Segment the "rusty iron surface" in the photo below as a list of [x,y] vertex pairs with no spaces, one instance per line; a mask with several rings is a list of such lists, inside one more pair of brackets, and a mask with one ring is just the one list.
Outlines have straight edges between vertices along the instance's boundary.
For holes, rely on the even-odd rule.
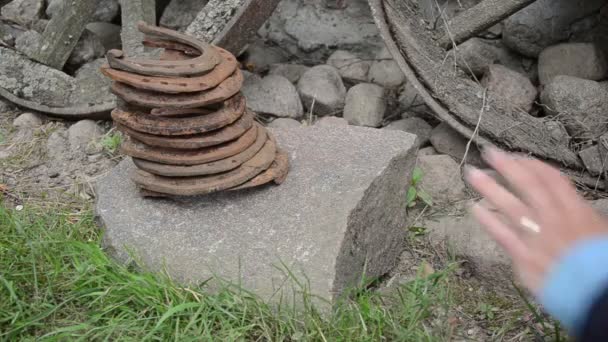
[[165,177],[152,174],[138,169],[133,176],[133,181],[141,188],[150,191],[175,196],[189,196],[202,195],[220,191],[232,188],[244,183],[255,177],[269,168],[275,159],[276,153],[276,146],[273,140],[268,139],[263,147],[254,157],[235,169],[224,173],[214,175],[198,177]]
[[165,49],[159,60],[148,60],[127,58],[118,50],[108,52],[108,64],[102,67],[102,73],[114,81],[111,89],[123,102],[111,113],[117,128],[126,135],[120,150],[131,157],[137,169],[132,178],[144,197],[172,197],[202,195],[218,191],[250,188],[273,182],[280,185],[286,177],[289,169],[288,155],[277,148],[276,142],[263,126],[255,122],[254,113],[247,110],[245,98],[240,92],[244,79],[235,57],[227,51],[170,30],[139,24],[140,30],[145,33],[144,45]]
[[252,158],[259,152],[266,142],[267,138],[267,132],[260,126],[257,132],[257,137],[255,142],[245,150],[233,156],[223,159],[199,165],[184,166],[163,164],[135,158],[132,160],[138,168],[150,173],[162,176],[171,177],[187,177],[208,175],[217,174],[233,170]]
[[149,115],[157,117],[175,118],[196,116],[212,114],[222,108],[216,104],[216,105],[197,108],[191,109],[193,108],[155,108],[151,109]]
[[237,68],[233,74],[214,88],[206,91],[192,93],[168,94],[138,89],[120,82],[113,82],[111,89],[114,94],[118,96],[126,102],[138,106],[148,108],[192,108],[203,107],[207,105],[219,103],[238,94],[243,84],[244,78],[242,72]]
[[198,92],[208,90],[217,86],[234,73],[237,68],[238,63],[235,57],[225,50],[216,47],[222,59],[220,63],[213,70],[206,74],[201,76],[172,78],[140,75],[111,68],[109,65],[102,66],[101,70],[104,75],[115,81],[123,83],[139,89],[173,94]]
[[162,28],[149,25],[141,21],[138,25],[139,30],[146,35],[145,41],[148,43],[155,41],[165,42],[174,42],[172,49],[177,50],[182,50],[183,45],[188,46],[190,50],[186,49],[188,53],[192,50],[198,52],[198,56],[185,60],[155,60],[131,58],[125,56],[123,52],[119,50],[109,50],[106,56],[109,65],[113,68],[140,75],[177,77],[202,75],[213,69],[222,60],[216,49],[209,44],[178,32]]
[[185,60],[190,58],[190,56],[182,52],[183,51],[169,49],[165,49],[161,54],[159,58],[161,60]]
[[[146,36],[142,42],[144,46],[155,48],[161,48],[165,50],[169,50],[178,51],[186,58],[170,59],[169,60],[187,60],[195,56],[200,56],[200,52],[198,50],[191,47],[187,45],[168,40],[162,39],[151,39]],[[168,60],[160,58],[160,60]]]
[[289,171],[289,159],[287,153],[279,149],[277,152],[276,157],[272,164],[270,168],[260,174],[247,182],[229,190],[240,190],[249,188],[258,187],[268,183],[273,182],[278,185],[282,184],[285,180]]
[[136,111],[127,111],[120,108],[115,109],[112,113],[112,118],[118,123],[129,128],[137,131],[154,135],[169,136],[191,135],[210,132],[224,127],[231,124],[240,118],[244,113],[246,109],[246,102],[244,96],[238,95],[223,103],[221,109],[211,114],[200,115],[191,117],[177,118],[168,118],[150,115],[147,113]]
[[133,139],[125,139],[121,146],[121,152],[135,158],[171,165],[196,165],[203,164],[227,158],[235,155],[243,151],[253,144],[257,137],[257,126],[252,126],[245,134],[234,140],[222,144],[194,150],[181,150],[153,147],[144,144]]
[[254,115],[250,112],[246,112],[243,116],[233,123],[223,128],[206,133],[182,136],[162,136],[139,132],[117,123],[117,128],[122,132],[145,144],[155,147],[162,147],[187,150],[192,149],[197,149],[221,144],[239,137],[252,127],[254,123]]
[[140,187],[139,190],[140,195],[145,198],[155,198],[159,199],[163,198],[167,198],[172,197],[166,194],[161,193],[148,190],[144,189]]

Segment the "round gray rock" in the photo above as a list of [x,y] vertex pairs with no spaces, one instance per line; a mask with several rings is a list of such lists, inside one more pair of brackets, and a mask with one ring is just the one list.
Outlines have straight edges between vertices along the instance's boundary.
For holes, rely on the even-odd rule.
[[462,161],[466,154],[466,163],[467,163],[479,166],[484,164],[483,163],[480,152],[475,144],[471,143],[467,154],[467,145],[469,141],[448,125],[447,123],[443,122],[432,130],[430,138],[430,141],[433,147],[441,154],[446,154],[459,161]]
[[512,49],[526,56],[537,57],[543,49],[560,41],[567,40],[572,34],[576,33],[577,23],[582,19],[593,14],[607,3],[603,0],[538,0],[505,20],[503,30],[503,42]]
[[532,109],[533,104],[538,95],[537,89],[526,76],[499,64],[492,64],[487,69],[480,83],[488,90],[488,95],[494,98],[501,98],[505,100],[506,104],[514,108],[528,112]]
[[328,65],[319,65],[310,69],[303,74],[297,84],[297,88],[301,98],[305,106],[308,110],[312,109],[313,113],[321,116],[339,113],[344,107],[346,93],[346,89],[339,73],[337,69]]
[[419,157],[433,155],[437,155],[438,153],[433,146],[429,146],[427,147],[426,147],[419,149],[418,154]]
[[475,37],[460,44],[457,49],[456,60],[457,64],[461,69],[478,77],[482,76],[490,65],[495,64],[500,64],[506,66],[515,71],[526,74],[532,73],[532,71],[524,67],[525,60],[520,56],[512,52],[499,41],[483,39]]
[[590,174],[596,176],[601,175],[605,168],[605,161],[602,160],[598,144],[590,147],[584,149],[579,152],[579,155],[585,167]]
[[41,116],[33,113],[26,112],[18,116],[13,122],[13,127],[20,129],[31,129],[39,127],[43,124],[43,120]]
[[556,120],[564,124],[570,135],[575,138],[588,139],[594,139],[606,132],[607,125],[606,114],[608,111],[608,84],[578,78],[570,76],[557,76],[552,78],[551,82],[546,85],[541,93],[541,102],[545,105],[544,107],[546,114],[555,116]]
[[258,74],[250,72],[251,71],[245,70],[241,70],[242,73],[244,77],[244,82],[243,87],[249,86],[248,85],[256,82],[260,82],[262,79]]
[[92,142],[94,142],[99,139],[103,135],[103,131],[99,125],[95,121],[91,120],[81,120],[71,126],[68,130],[68,139],[70,146],[72,150],[86,150]]
[[244,63],[249,68],[257,72],[262,72],[267,71],[272,64],[283,63],[288,60],[288,56],[283,49],[273,46],[267,46],[260,40],[249,45]]
[[446,203],[458,201],[466,198],[465,185],[462,179],[461,172],[459,165],[453,158],[447,155],[427,155],[418,157],[418,166],[424,174],[420,183],[420,188],[425,191],[430,195],[434,202],[441,202]]
[[328,58],[327,64],[334,66],[345,80],[352,82],[363,82],[367,81],[368,73],[371,65],[371,61],[364,61],[359,58],[350,52],[343,50],[337,50]]
[[278,117],[299,118],[303,115],[303,106],[295,86],[287,79],[281,76],[275,75],[269,75],[261,79],[254,79],[245,83],[242,91],[247,99],[247,106],[255,112],[271,114]]
[[384,88],[375,84],[363,83],[354,86],[349,89],[346,98],[346,104],[344,110],[344,118],[352,125],[374,127],[380,127],[387,108]]
[[28,28],[33,23],[42,18],[45,4],[45,0],[14,0],[3,6],[0,11],[2,18]]
[[376,54],[375,59],[371,65],[369,70],[367,79],[369,82],[378,84],[386,88],[396,88],[405,82],[405,76],[398,65],[393,59],[393,57],[384,45]]
[[106,62],[106,58],[99,58],[82,66],[76,71],[75,78],[75,87],[71,94],[71,103],[76,103],[80,104],[87,103],[97,103],[115,101],[116,97],[110,91],[111,80],[103,75],[100,70],[101,66]]
[[549,47],[541,52],[538,63],[540,84],[544,85],[550,82],[553,77],[560,75],[566,75],[591,80],[600,80],[605,78],[608,74],[608,61],[605,55],[598,46],[592,43],[565,43]]
[[386,126],[384,129],[389,130],[397,130],[417,135],[417,141],[420,146],[423,146],[429,143],[430,134],[433,128],[425,121],[423,119],[416,117],[412,117],[408,118],[395,121]]
[[285,129],[286,128],[293,128],[300,127],[301,125],[302,124],[298,121],[293,119],[287,118],[278,118],[274,120],[269,124],[268,123],[268,127],[273,128]]
[[297,64],[290,64],[279,63],[270,65],[269,74],[274,75],[282,76],[286,78],[293,83],[297,83],[303,74],[310,69],[308,66]]
[[68,60],[67,63],[73,66],[80,66],[95,59],[103,57],[106,51],[104,46],[99,37],[86,29],[81,36],[73,51]]
[[115,49],[119,49],[121,45],[121,36],[120,38],[121,27],[115,24],[104,22],[93,22],[86,25],[87,30],[96,35],[104,46],[106,50]]
[[399,106],[400,106],[402,110],[425,110],[426,104],[418,92],[410,82],[406,82],[400,91],[398,97]]

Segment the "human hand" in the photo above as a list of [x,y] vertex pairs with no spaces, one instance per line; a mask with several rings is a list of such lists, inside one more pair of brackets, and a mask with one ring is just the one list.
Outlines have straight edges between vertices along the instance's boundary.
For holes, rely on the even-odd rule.
[[608,221],[598,213],[582,198],[578,195],[573,185],[557,169],[537,160],[518,157],[489,148],[484,151],[484,160],[508,182],[514,193],[501,186],[491,177],[479,169],[468,168],[465,173],[466,181],[489,202],[492,207],[480,202],[472,208],[475,217],[512,258],[515,270],[519,273],[523,283],[535,294],[539,293],[551,268],[567,250],[579,241],[590,239],[608,233]]

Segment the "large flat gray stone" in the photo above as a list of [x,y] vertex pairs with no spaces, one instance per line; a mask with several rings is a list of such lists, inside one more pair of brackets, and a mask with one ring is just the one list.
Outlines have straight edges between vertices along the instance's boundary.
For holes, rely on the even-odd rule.
[[267,299],[276,298],[275,291],[288,295],[293,284],[286,275],[286,267],[301,281],[309,284],[311,293],[327,299],[334,299],[346,288],[359,282],[364,272],[369,278],[386,274],[394,266],[403,247],[406,224],[406,194],[415,158],[415,136],[402,132],[356,127],[309,127],[273,130],[280,146],[290,154],[291,171],[284,185],[190,199],[172,200],[142,199],[128,177],[134,166],[130,160],[125,160],[98,184],[97,214],[105,230],[105,242],[109,252],[124,261],[129,260],[129,250],[148,268],[154,270],[164,269],[178,281],[189,283],[204,281],[213,276],[238,283]]

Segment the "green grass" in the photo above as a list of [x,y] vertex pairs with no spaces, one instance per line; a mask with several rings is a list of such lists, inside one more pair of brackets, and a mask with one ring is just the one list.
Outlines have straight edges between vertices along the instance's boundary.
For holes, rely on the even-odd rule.
[[137,271],[117,264],[107,257],[100,246],[100,238],[90,212],[71,212],[62,207],[41,209],[27,208],[21,211],[9,210],[0,204],[0,339],[5,340],[145,340],[220,340],[224,341],[251,340],[286,341],[377,341],[381,340],[424,341],[443,340],[450,332],[440,324],[428,324],[437,312],[445,312],[450,301],[450,288],[446,272],[438,272],[428,277],[417,279],[399,288],[393,296],[387,297],[371,291],[361,290],[339,305],[328,315],[320,315],[309,302],[297,313],[286,304],[278,307],[268,305],[249,293],[235,288],[227,288],[218,292],[208,293],[204,286],[187,288],[180,287],[165,276]]
[[408,207],[412,207],[416,206],[419,201],[425,205],[431,207],[433,206],[433,201],[431,197],[424,189],[420,188],[420,184],[424,176],[423,171],[419,167],[415,167],[412,174],[412,178],[407,193],[406,197],[406,202]]
[[117,153],[116,152],[120,146],[122,141],[122,136],[120,132],[114,130],[110,130],[109,132],[105,134],[103,138],[101,140],[101,144],[104,149],[111,154]]

